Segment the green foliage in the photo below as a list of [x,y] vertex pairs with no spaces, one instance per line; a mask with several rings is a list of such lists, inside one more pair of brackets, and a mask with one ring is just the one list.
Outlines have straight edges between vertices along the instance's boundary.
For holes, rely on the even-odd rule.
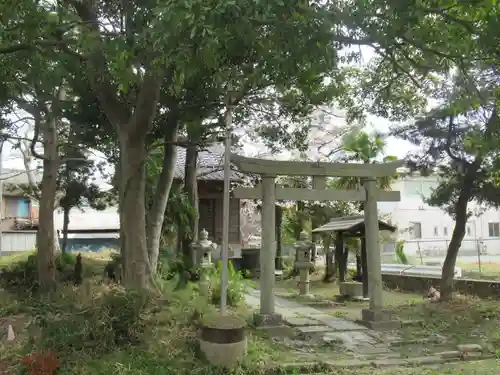
[[72,266],[76,264],[76,257],[74,254],[65,252],[67,253],[62,253],[57,257],[55,261],[56,263],[56,267],[58,270],[62,270],[68,265]]
[[176,275],[182,276],[183,272],[187,271],[182,259],[172,257],[164,254],[160,254],[158,264],[158,268],[157,275],[161,278],[167,280],[172,280]]
[[404,251],[404,245],[405,241],[401,240],[396,243],[395,251],[398,263],[403,264],[409,264],[409,261]]
[[[453,83],[445,82],[434,94],[445,99],[443,103],[428,112],[411,125],[395,128],[394,134],[410,141],[421,148],[409,156],[409,161],[412,168],[420,170],[422,174],[437,173],[440,182],[427,199],[428,204],[442,208],[452,216],[456,216],[458,211],[464,210],[463,204],[473,200],[484,205],[500,206],[500,187],[495,176],[500,167],[499,151],[500,121],[498,113],[498,105],[500,101],[498,87],[498,78],[493,69],[478,64],[465,72],[456,71],[453,78]],[[466,215],[474,215],[473,211],[467,211]]]
[[[189,232],[191,219],[195,214],[195,209],[190,203],[187,194],[182,190],[182,186],[177,184],[172,186],[170,191],[166,210],[164,215],[163,230],[163,241],[164,245],[172,245],[180,228]],[[146,206],[149,211],[153,203],[155,186],[163,167],[157,157],[151,156],[148,161],[148,168],[146,202]]]
[[[228,275],[227,298],[227,304],[230,306],[238,306],[244,299],[245,292],[248,286],[246,281],[240,271],[235,270],[234,266],[231,261],[228,261]],[[221,278],[222,262],[218,261],[215,267],[213,267],[210,276],[211,296],[213,304],[219,304],[221,296]]]
[[346,272],[346,280],[350,280],[348,279],[354,280],[357,276],[357,271],[355,269],[351,269],[347,268],[345,272]]
[[[397,158],[391,155],[385,155],[386,143],[383,134],[374,134],[372,135],[358,129],[354,129],[353,131],[345,135],[342,141],[342,150],[344,153],[342,160],[346,162],[354,162],[366,164],[395,161]],[[342,177],[337,180],[337,186],[348,189],[354,189],[361,185],[362,181],[358,178],[346,177]],[[381,177],[377,179],[377,184],[380,189],[390,189],[392,183],[397,177],[397,175],[391,176]]]
[[[75,296],[65,295],[66,301],[60,302],[50,302],[49,306],[40,305],[36,307],[41,311],[45,308],[47,313],[38,315],[37,324],[41,329],[41,346],[59,352],[71,351],[78,352],[83,350],[101,354],[114,350],[120,346],[136,344],[141,340],[144,330],[144,326],[141,315],[143,314],[148,303],[148,297],[138,292],[126,290],[119,288],[114,288],[95,299],[90,297],[76,303]],[[76,293],[72,291],[68,293]]]

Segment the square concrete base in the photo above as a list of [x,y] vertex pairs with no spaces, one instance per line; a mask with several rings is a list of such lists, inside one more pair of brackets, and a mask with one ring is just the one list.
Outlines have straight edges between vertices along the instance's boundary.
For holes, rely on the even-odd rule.
[[381,331],[388,330],[394,330],[401,329],[402,325],[401,321],[394,319],[392,315],[392,311],[388,310],[384,310],[362,309],[362,318],[359,322],[370,329],[375,330]]
[[269,314],[255,313],[254,316],[254,323],[257,327],[261,327],[272,326],[270,327],[280,326],[283,320],[282,316],[279,314],[275,313]]
[[358,282],[341,282],[339,286],[340,295],[348,297],[358,297],[363,296],[363,284]]

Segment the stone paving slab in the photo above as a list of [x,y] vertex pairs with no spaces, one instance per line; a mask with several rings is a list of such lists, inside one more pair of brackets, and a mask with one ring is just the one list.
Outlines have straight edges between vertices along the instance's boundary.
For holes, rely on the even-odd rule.
[[294,327],[307,326],[314,326],[318,324],[318,322],[312,319],[306,318],[294,318],[290,317],[292,318],[287,318],[285,319],[288,324]]
[[331,330],[329,327],[325,326],[304,326],[302,327],[297,327],[297,330],[302,333],[324,333],[331,332]]
[[336,330],[341,331],[363,331],[368,329],[366,327],[349,321],[326,314],[320,314],[322,315],[317,314],[312,317],[314,319]]
[[391,350],[386,347],[382,346],[364,346],[356,348],[356,352],[363,355],[372,355],[385,354],[391,352],[389,351]]

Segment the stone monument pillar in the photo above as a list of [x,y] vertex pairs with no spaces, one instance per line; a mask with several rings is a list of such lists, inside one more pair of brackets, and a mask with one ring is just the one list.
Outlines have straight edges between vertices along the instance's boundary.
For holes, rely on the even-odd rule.
[[311,296],[310,291],[310,270],[314,267],[314,263],[312,261],[312,242],[309,240],[307,232],[303,231],[300,233],[299,242],[295,245],[298,256],[298,261],[296,266],[299,271],[299,295],[308,297]]
[[364,184],[366,195],[366,201],[364,206],[365,216],[365,232],[366,250],[368,270],[368,285],[370,302],[369,309],[362,310],[362,320],[369,328],[382,330],[387,329],[396,329],[401,327],[401,323],[397,320],[393,320],[391,312],[383,308],[383,292],[381,268],[381,260],[378,213],[377,206],[377,191],[376,180],[373,178],[367,178]]
[[275,186],[275,176],[271,175],[262,175],[262,213],[261,224],[262,228],[261,235],[260,264],[260,313],[255,316],[255,323],[258,325],[274,326],[279,324],[281,320],[281,316],[275,313],[274,287],[275,283],[275,259],[276,255],[275,210],[276,195]]

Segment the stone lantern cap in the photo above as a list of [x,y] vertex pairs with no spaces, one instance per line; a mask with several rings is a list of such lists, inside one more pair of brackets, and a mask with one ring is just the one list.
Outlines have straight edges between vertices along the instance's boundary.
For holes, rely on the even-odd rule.
[[217,249],[217,244],[216,244],[208,239],[208,232],[204,229],[203,228],[200,232],[198,242],[194,243],[193,246],[199,250],[211,251]]
[[300,233],[299,240],[295,246],[297,253],[298,263],[295,265],[299,268],[311,268],[315,265],[311,261],[311,255],[312,257],[311,251],[312,243],[309,239],[308,233],[304,230]]

